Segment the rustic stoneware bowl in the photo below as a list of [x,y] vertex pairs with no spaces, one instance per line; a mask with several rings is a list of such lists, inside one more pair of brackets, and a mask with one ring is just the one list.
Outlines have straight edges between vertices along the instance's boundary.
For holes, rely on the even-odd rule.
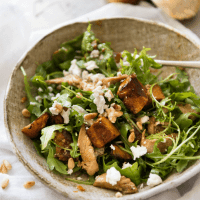
[[[75,23],[73,24],[67,25],[53,31],[38,42],[31,50],[26,53],[16,66],[12,73],[5,98],[5,124],[7,128],[7,133],[10,139],[14,151],[20,160],[28,170],[45,184],[66,196],[77,199],[115,199],[115,191],[107,190],[98,188],[88,185],[82,186],[87,190],[84,192],[73,193],[76,189],[77,184],[66,180],[61,176],[55,174],[48,170],[46,162],[43,158],[38,156],[30,139],[21,133],[21,128],[30,123],[29,119],[25,119],[22,115],[21,112],[25,105],[20,102],[21,98],[25,96],[23,77],[19,66],[23,66],[29,77],[33,76],[38,63],[41,63],[50,59],[54,51],[58,49],[60,44],[77,36],[85,31],[89,23]],[[168,26],[147,21],[130,18],[115,18],[113,19],[105,19],[96,21],[92,21],[92,29],[101,41],[110,41],[113,49],[119,52],[125,49],[133,53],[135,47],[136,49],[141,50],[143,46],[152,48],[150,55],[157,55],[157,59],[172,60],[200,60],[200,48],[184,36]],[[189,179],[200,171],[200,161],[197,161],[182,173],[181,174],[175,173],[169,176],[162,184],[151,189],[147,188],[136,194],[125,195],[120,199],[144,199],[177,186]],[[200,86],[199,81],[200,71],[196,69],[187,69],[191,83],[194,87],[197,93],[200,94]],[[172,72],[172,68],[167,68],[166,73]]]

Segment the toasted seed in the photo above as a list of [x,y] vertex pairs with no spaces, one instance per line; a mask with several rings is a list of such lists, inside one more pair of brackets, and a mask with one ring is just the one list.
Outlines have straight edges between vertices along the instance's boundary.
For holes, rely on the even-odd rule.
[[75,165],[73,158],[69,158],[68,163],[68,169],[72,169],[76,166]]
[[34,186],[35,185],[35,181],[27,181],[29,182],[25,182],[23,186],[24,186],[24,188],[28,189]]
[[138,122],[136,123],[139,129],[142,130],[143,128],[142,123],[140,122]]
[[2,190],[3,189],[4,189],[8,186],[9,182],[9,179],[8,178],[4,178],[1,183]]
[[86,120],[94,119],[97,115],[97,113],[88,113],[90,114],[85,114],[84,117],[85,121]]
[[121,192],[117,192],[115,195],[116,198],[119,198],[123,196]]
[[128,140],[131,144],[135,139],[135,136],[134,129],[130,130],[130,132],[131,132],[128,138]]
[[23,109],[22,111],[22,115],[27,118],[28,118],[32,115],[31,114],[27,109]]
[[85,190],[82,186],[78,185],[77,188],[78,189],[81,191],[85,191]]
[[0,167],[0,173],[6,174],[7,173],[7,169],[4,163],[2,163]]
[[21,100],[21,103],[25,103],[27,99],[27,97],[23,97]]
[[12,168],[11,164],[6,160],[3,160],[3,163],[7,169],[7,170],[11,170]]

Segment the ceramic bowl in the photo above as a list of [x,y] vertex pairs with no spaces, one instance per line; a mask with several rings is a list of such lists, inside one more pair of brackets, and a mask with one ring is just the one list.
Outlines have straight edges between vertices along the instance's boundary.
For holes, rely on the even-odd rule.
[[[58,49],[61,43],[72,39],[85,31],[89,23],[74,23],[72,24],[63,26],[47,35],[42,39],[22,57],[14,69],[9,82],[5,98],[5,124],[7,128],[7,133],[11,141],[14,152],[27,169],[45,184],[66,196],[77,199],[105,199],[109,200],[115,198],[115,191],[108,190],[95,187],[88,185],[82,185],[87,190],[84,192],[73,193],[76,189],[77,184],[66,180],[61,176],[55,174],[48,169],[46,162],[42,157],[38,156],[30,139],[21,133],[21,128],[30,123],[30,121],[22,116],[21,112],[25,105],[20,102],[21,98],[25,96],[23,77],[19,66],[23,66],[29,77],[33,76],[35,72],[38,63],[42,63],[45,61],[50,60],[53,52]],[[131,18],[114,18],[112,19],[104,19],[96,21],[92,21],[92,29],[95,33],[96,37],[103,41],[110,41],[113,49],[118,52],[125,50],[133,52],[135,48],[141,50],[143,46],[152,48],[149,54],[156,55],[158,59],[169,60],[200,60],[200,48],[182,34],[170,27],[152,22]],[[162,184],[150,189],[145,189],[136,194],[125,195],[120,199],[144,199],[177,186],[189,179],[200,171],[200,161],[197,161],[183,172],[171,174]],[[200,71],[196,69],[187,69],[191,83],[194,87],[197,93],[200,94],[200,84],[198,84]],[[173,69],[167,67],[166,72],[168,73]]]

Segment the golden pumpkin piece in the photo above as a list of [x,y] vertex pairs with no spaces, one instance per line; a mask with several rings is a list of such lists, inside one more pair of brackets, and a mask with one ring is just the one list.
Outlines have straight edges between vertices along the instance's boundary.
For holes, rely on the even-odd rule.
[[125,177],[126,176],[121,176],[120,182],[119,180],[116,185],[111,185],[110,183],[106,182],[106,173],[105,173],[97,177],[96,178],[96,179],[93,185],[93,186],[98,187],[114,190],[116,190],[122,192],[124,194],[130,194],[138,192],[138,190],[134,183],[133,182],[132,183],[130,179]]
[[83,161],[78,165],[82,167],[82,168],[86,170],[89,175],[93,175],[100,170],[99,169],[99,168],[94,151],[94,149],[90,140],[87,134],[86,133],[85,125],[82,125],[82,126],[79,133],[78,142],[78,146],[80,150],[81,157]]
[[148,102],[148,98],[147,94],[146,89],[142,84],[136,77],[136,75],[132,74],[132,75],[127,77],[120,85],[117,93],[120,99],[122,99],[123,102],[128,109],[134,113],[132,114],[136,114],[142,110],[147,103]]
[[39,134],[42,128],[43,129],[45,127],[49,118],[49,114],[47,113],[42,114],[39,118],[38,118],[30,124],[26,126],[22,129],[22,132],[26,135],[31,138],[36,138]]
[[96,121],[87,131],[87,135],[88,135],[92,143],[95,147],[100,148],[104,147],[105,145],[106,144],[110,142],[120,135],[120,133],[117,129],[108,119],[104,117],[101,117],[96,120]]

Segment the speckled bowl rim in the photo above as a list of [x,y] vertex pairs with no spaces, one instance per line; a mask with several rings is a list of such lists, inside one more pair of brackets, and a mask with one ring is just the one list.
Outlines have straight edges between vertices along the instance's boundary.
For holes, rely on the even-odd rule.
[[[47,180],[43,178],[41,174],[30,166],[28,162],[26,161],[18,150],[13,140],[12,135],[9,129],[8,122],[6,107],[6,101],[8,93],[9,93],[11,80],[15,73],[15,72],[19,67],[22,62],[26,57],[27,54],[40,42],[45,38],[52,34],[59,29],[65,26],[78,24],[83,23],[88,24],[88,22],[84,21],[85,22],[77,21],[79,22],[63,23],[55,27],[47,34],[39,40],[26,51],[19,60],[16,65],[11,74],[6,91],[4,99],[4,122],[6,130],[6,132],[13,150],[20,162],[22,162],[26,169],[43,183],[49,187],[62,194],[66,197],[71,197],[69,198],[76,199],[81,197],[77,194],[79,193],[74,193],[72,197],[72,195],[68,195],[67,191],[63,191],[58,189],[54,183],[49,184]],[[126,199],[136,199],[134,200],[145,199],[151,197],[157,194],[171,189],[176,187],[180,185],[200,172],[200,163],[190,166],[187,171],[185,171],[183,175],[174,180],[162,183],[162,184],[148,190],[142,192],[127,196],[123,196],[121,199],[125,200]],[[200,45],[196,45],[200,42],[199,41],[197,42],[178,30],[168,25],[159,22],[155,22],[151,20],[129,17],[113,17],[109,18],[105,18],[101,19],[91,20],[91,22],[95,22],[100,20],[104,21],[112,19],[122,19],[133,20],[153,25],[162,27],[167,29],[178,34],[179,35],[185,38],[190,42],[194,44],[198,49],[200,49]],[[105,197],[105,199],[109,199],[111,198]],[[83,199],[87,199],[88,198],[82,197]]]

